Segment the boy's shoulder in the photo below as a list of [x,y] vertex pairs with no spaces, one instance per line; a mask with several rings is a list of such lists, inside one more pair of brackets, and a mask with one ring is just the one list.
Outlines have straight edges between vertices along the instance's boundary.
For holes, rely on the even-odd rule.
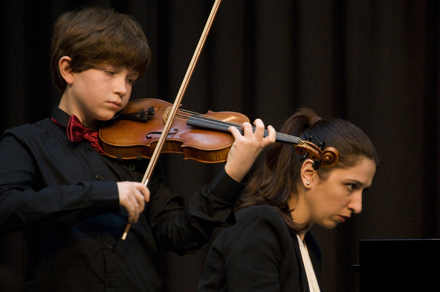
[[26,140],[33,139],[41,139],[45,137],[50,132],[52,132],[52,128],[51,123],[52,123],[48,117],[44,119],[36,122],[32,124],[24,124],[8,129],[3,133],[2,137],[9,136],[13,136],[17,138]]

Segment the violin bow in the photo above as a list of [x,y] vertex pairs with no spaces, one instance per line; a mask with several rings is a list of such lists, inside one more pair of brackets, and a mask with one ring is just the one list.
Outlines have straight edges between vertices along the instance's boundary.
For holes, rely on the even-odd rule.
[[[158,160],[159,155],[162,149],[176,115],[181,104],[182,99],[199,57],[214,19],[219,7],[221,0],[215,0],[209,16],[206,23],[192,58],[178,92],[172,107],[170,111],[166,122],[162,132],[151,157],[149,164],[142,180],[142,182],[146,187],[151,177],[153,170]],[[125,228],[124,232],[122,236],[122,240],[125,240],[129,230],[131,227],[131,223],[128,222]]]

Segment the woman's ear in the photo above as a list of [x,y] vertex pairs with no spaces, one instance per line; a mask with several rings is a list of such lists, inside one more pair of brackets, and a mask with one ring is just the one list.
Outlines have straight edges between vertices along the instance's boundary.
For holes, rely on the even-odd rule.
[[74,76],[72,71],[71,62],[71,58],[67,56],[64,56],[60,58],[58,66],[59,66],[59,70],[62,77],[66,82],[68,84],[72,84],[73,82]]
[[313,175],[316,173],[316,172],[313,167],[313,161],[310,159],[308,159],[304,161],[301,168],[301,180],[303,185],[306,189],[310,189],[312,185],[313,181],[316,176]]

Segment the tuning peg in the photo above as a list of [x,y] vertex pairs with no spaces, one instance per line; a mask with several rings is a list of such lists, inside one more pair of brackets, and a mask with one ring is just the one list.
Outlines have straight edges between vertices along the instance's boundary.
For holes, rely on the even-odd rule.
[[312,167],[313,165],[313,169],[315,170],[318,170],[320,166],[321,161],[319,160],[315,161],[314,160]]
[[302,157],[300,160],[300,162],[304,162],[307,157],[308,157],[309,153],[307,151]]

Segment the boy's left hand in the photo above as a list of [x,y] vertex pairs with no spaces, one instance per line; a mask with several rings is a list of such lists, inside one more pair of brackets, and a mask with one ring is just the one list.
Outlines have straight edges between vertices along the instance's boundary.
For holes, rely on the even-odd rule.
[[234,127],[230,127],[229,130],[235,138],[235,141],[230,149],[225,167],[226,173],[232,178],[238,182],[240,182],[248,172],[263,149],[270,144],[274,143],[276,138],[276,131],[272,126],[268,126],[268,136],[264,138],[264,125],[260,118],[254,121],[255,133],[253,130],[251,124],[247,122],[243,123],[242,127],[244,134],[242,135],[239,130]]

